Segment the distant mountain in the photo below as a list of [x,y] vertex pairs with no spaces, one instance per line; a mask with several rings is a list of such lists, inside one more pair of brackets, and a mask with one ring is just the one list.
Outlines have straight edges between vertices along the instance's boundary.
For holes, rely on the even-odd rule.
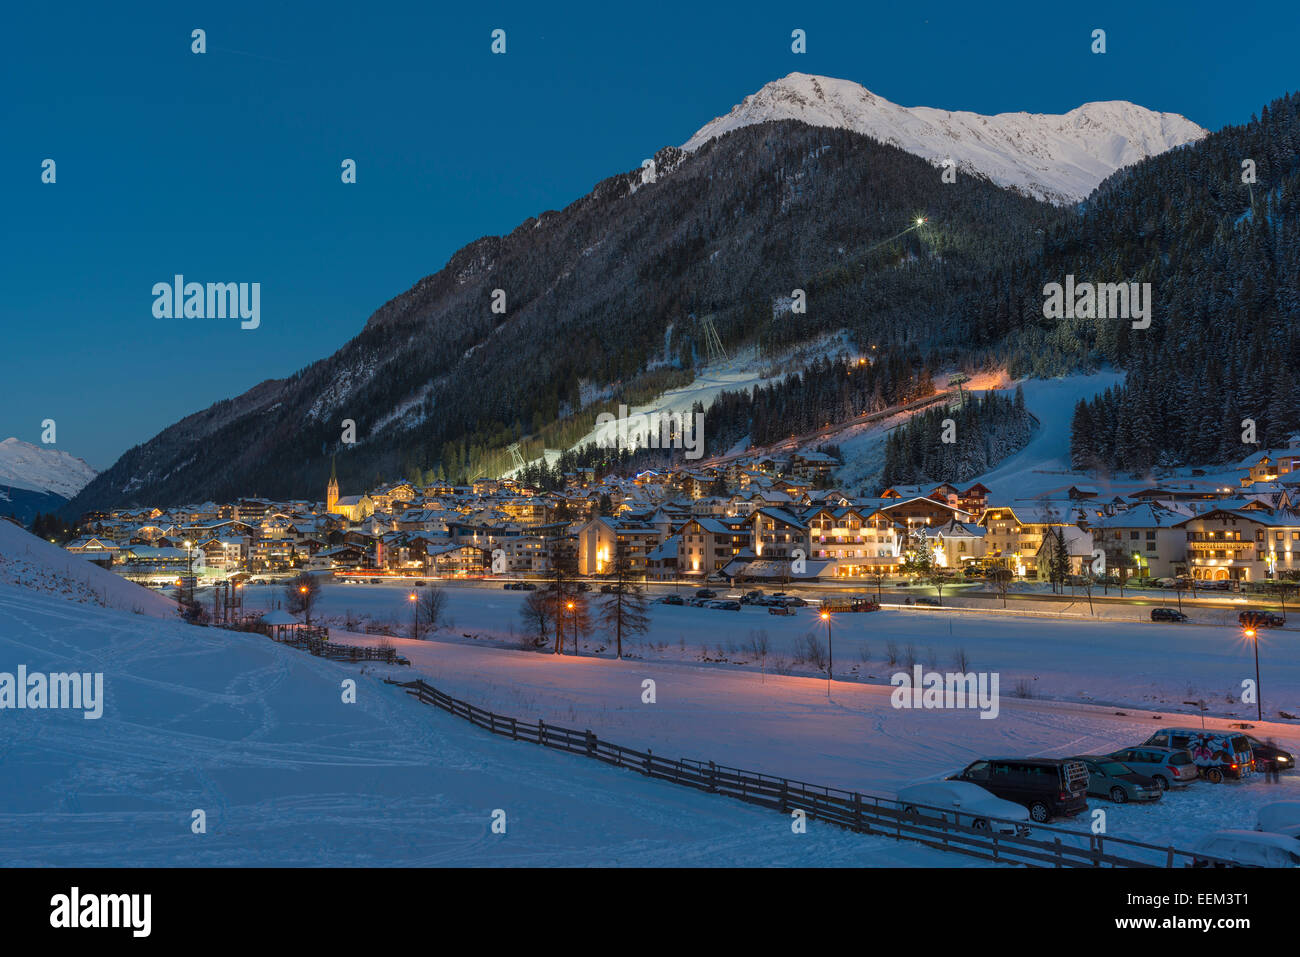
[[[707,352],[705,317],[727,351],[757,346],[764,358],[788,354],[790,345],[845,331],[848,347],[887,360],[896,392],[937,361],[999,364],[1016,303],[996,301],[1000,290],[1035,273],[1047,236],[1068,235],[1078,211],[1033,197],[1035,191],[1061,204],[1123,162],[1201,135],[1196,125],[1125,104],[1093,104],[1065,117],[1012,120],[953,113],[935,136],[903,121],[926,113],[877,102],[878,112],[917,134],[905,139],[787,118],[734,117],[734,129],[706,128],[686,146],[660,149],[650,171],[638,169],[612,176],[566,208],[527,219],[508,235],[479,238],[453,255],[445,267],[377,309],[357,336],[328,358],[187,417],[127,453],[77,495],[64,515],[102,507],[225,499],[241,495],[320,496],[334,455],[345,495],[387,478],[469,479],[510,469],[507,445],[520,441],[526,460],[569,445],[590,430],[602,403],[640,402],[690,381]],[[984,165],[947,186],[936,173],[937,141],[971,147],[953,158]],[[813,84],[849,118],[850,83],[830,96],[821,80],[794,77],[787,88]],[[356,444],[340,444],[344,419],[356,422]],[[807,311],[791,311],[796,288],[806,293]],[[1035,161],[1048,173],[1065,163],[1067,172],[1032,178]],[[496,289],[505,295],[505,313],[492,311]]]
[[813,126],[846,129],[872,137],[938,164],[950,158],[960,170],[985,176],[995,183],[1059,205],[1080,202],[1116,170],[1204,137],[1207,131],[1179,114],[1155,112],[1125,101],[1087,103],[1063,115],[1008,113],[991,116],[921,107],[902,107],[880,97],[852,81],[795,73],[762,87],[726,114],[707,123],[682,148],[691,152],[712,139],[739,128],[770,121],[797,120]]
[[58,495],[66,499],[74,496],[97,475],[96,471],[82,459],[56,449],[34,445],[12,437],[0,442],[0,489],[10,487]]

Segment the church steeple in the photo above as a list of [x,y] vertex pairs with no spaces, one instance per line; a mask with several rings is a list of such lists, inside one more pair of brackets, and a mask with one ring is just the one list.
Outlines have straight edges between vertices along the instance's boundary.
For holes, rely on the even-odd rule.
[[333,513],[339,497],[339,488],[336,473],[334,455],[331,458],[331,475],[327,486],[326,503],[326,512]]

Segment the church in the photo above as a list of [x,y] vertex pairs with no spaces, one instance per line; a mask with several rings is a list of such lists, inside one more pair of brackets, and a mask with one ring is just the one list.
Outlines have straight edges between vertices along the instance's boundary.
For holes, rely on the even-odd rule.
[[360,522],[371,516],[375,509],[373,500],[367,495],[349,496],[340,497],[338,483],[332,458],[331,471],[326,494],[326,509],[328,513],[341,515],[351,522]]

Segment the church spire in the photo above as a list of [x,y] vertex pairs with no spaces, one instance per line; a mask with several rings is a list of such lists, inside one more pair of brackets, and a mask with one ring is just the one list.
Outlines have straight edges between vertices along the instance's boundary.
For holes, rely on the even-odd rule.
[[335,466],[335,457],[331,456],[331,475],[327,486],[326,501],[326,512],[331,513],[335,511],[335,507],[339,497],[339,490]]

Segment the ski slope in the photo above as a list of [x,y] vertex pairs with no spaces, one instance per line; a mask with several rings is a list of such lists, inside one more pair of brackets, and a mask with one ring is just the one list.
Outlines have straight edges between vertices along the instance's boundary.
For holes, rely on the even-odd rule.
[[[1070,470],[1070,432],[1075,405],[1082,399],[1089,399],[1111,387],[1122,384],[1125,374],[1109,370],[1091,374],[1081,374],[1051,379],[1029,379],[1018,383],[1023,390],[1026,406],[1038,421],[1038,426],[1025,448],[1004,460],[996,468],[964,485],[980,482],[990,489],[989,502],[1005,502],[1061,492],[1080,482],[1095,484],[1083,474]],[[1002,394],[1011,395],[1014,391],[1014,384]]]

